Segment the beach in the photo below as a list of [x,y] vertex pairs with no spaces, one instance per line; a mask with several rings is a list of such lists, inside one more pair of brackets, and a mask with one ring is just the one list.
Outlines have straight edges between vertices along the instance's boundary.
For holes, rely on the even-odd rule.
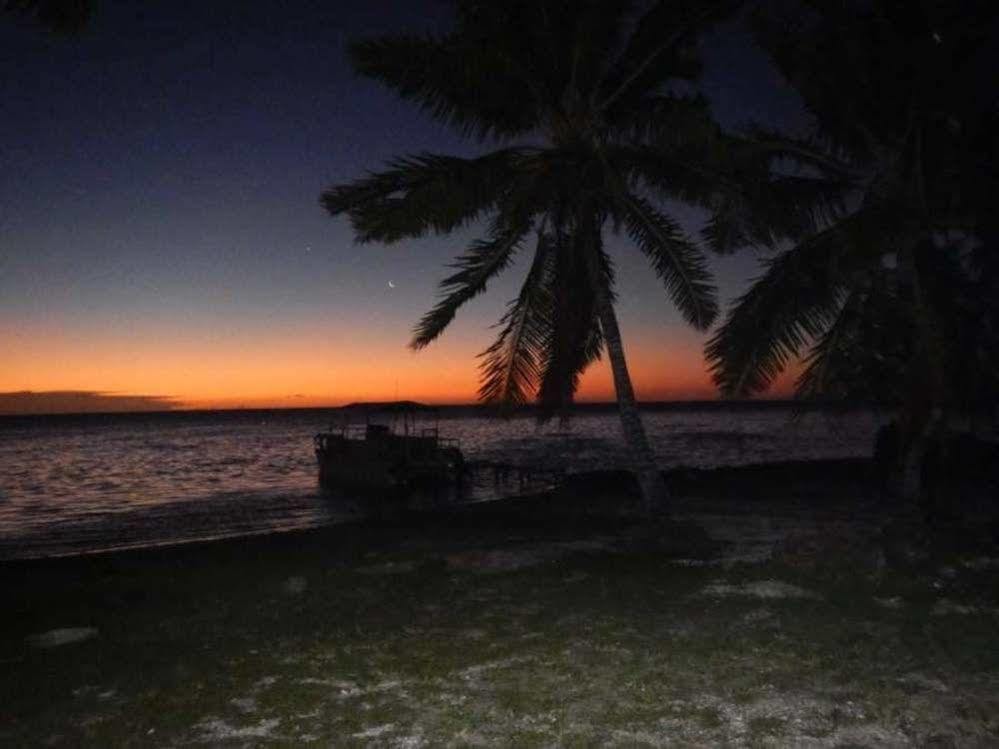
[[671,516],[649,521],[628,513],[638,498],[618,473],[595,473],[555,494],[448,514],[417,515],[252,537],[62,559],[11,561],[0,567],[5,602],[1,744],[64,746],[172,745],[547,746],[773,745],[826,746],[987,745],[999,740],[999,556],[985,526],[959,525],[931,537],[912,531],[907,513],[883,501],[870,464],[855,460],[666,473],[674,492]]

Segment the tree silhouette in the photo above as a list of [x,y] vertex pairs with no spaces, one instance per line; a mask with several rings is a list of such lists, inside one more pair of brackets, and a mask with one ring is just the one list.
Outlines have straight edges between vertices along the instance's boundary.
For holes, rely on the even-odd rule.
[[649,3],[565,0],[458,1],[455,30],[440,37],[400,36],[365,40],[350,45],[355,70],[380,82],[465,135],[499,147],[474,159],[424,153],[398,159],[384,170],[325,191],[321,201],[332,215],[348,214],[359,242],[394,242],[431,233],[446,234],[471,223],[484,222],[486,233],[455,260],[454,272],[442,281],[440,301],[417,323],[411,345],[418,350],[438,338],[464,303],[478,294],[530,243],[533,258],[520,292],[501,319],[498,339],[482,353],[480,397],[487,403],[521,404],[536,396],[547,415],[570,405],[581,373],[607,348],[623,427],[648,512],[654,511],[666,494],[637,409],[614,307],[614,268],[604,243],[605,230],[623,231],[646,256],[685,320],[702,331],[716,318],[715,292],[702,252],[662,207],[668,197],[713,208],[720,190],[711,164],[722,159],[723,142],[702,98],[668,89],[671,82],[695,80],[700,68],[694,44],[699,33],[737,7],[739,2],[690,0]]
[[[996,351],[995,333],[986,329],[990,313],[978,294],[990,283],[988,273],[973,269],[983,255],[981,241],[994,210],[983,197],[997,190],[994,55],[997,8],[992,2],[910,3],[852,0],[840,3],[771,3],[769,14],[758,16],[758,35],[787,79],[798,89],[816,125],[814,136],[800,141],[758,128],[751,136],[758,155],[770,161],[772,179],[790,164],[826,180],[831,191],[815,230],[796,235],[794,246],[772,257],[750,289],[740,297],[705,350],[721,392],[734,397],[764,391],[793,358],[808,349],[798,387],[799,396],[866,394],[899,406],[902,435],[897,488],[907,498],[919,495],[921,458],[968,381],[995,382],[985,369]],[[971,330],[985,336],[969,342]]]

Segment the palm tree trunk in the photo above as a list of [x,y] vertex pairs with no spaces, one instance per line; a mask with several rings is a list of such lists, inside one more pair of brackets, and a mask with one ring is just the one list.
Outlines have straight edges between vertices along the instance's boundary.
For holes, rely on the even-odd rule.
[[908,287],[911,298],[911,309],[917,331],[916,350],[910,360],[906,386],[906,397],[899,415],[901,446],[895,484],[896,493],[901,498],[915,504],[926,494],[927,488],[924,483],[924,464],[928,451],[937,435],[942,413],[943,393],[942,341],[931,310],[925,302],[913,248],[909,246],[899,253],[899,271],[902,282]]
[[918,417],[908,414],[899,420],[905,425],[896,481],[896,491],[899,497],[915,505],[922,500],[925,507],[929,508],[932,503],[935,484],[939,479],[936,462],[940,457],[930,454],[941,449],[939,442],[942,434],[946,431],[946,423],[944,411],[937,407],[931,407]]
[[638,480],[645,514],[650,516],[662,511],[668,500],[668,493],[651,448],[639,413],[626,361],[616,315],[605,291],[598,287],[597,294],[598,313],[605,342],[609,354],[624,437],[629,450],[633,469]]
[[926,419],[920,419],[911,414],[905,414],[899,420],[903,424],[902,443],[898,459],[895,492],[899,498],[916,505],[923,495],[923,466],[927,451],[929,426]]

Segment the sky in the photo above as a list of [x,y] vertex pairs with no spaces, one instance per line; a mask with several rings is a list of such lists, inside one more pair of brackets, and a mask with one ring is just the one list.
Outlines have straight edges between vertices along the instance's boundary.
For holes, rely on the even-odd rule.
[[[460,138],[373,82],[353,75],[345,56],[345,40],[372,35],[440,31],[449,25],[448,3],[393,0],[286,2],[275,0],[192,2],[103,0],[88,29],[77,38],[60,38],[2,19],[0,35],[0,412],[161,408],[303,407],[399,397],[438,403],[473,402],[477,388],[477,354],[493,340],[495,323],[526,272],[522,261],[465,307],[443,337],[420,353],[406,348],[413,324],[436,298],[436,284],[476,231],[391,245],[355,245],[347,220],[330,218],[317,203],[321,190],[377,169],[393,156],[425,151],[474,156],[489,147]],[[608,242],[618,268],[619,317],[636,392],[642,400],[701,399],[715,397],[701,354],[707,335],[686,327],[641,254],[623,238]],[[748,38],[731,24],[705,38],[703,89],[724,126],[752,121],[795,125],[803,120],[798,100]],[[723,304],[742,291],[758,270],[759,257],[749,252],[712,260]],[[581,400],[613,400],[612,378],[605,361],[583,376]],[[694,232],[703,216],[677,205],[675,215]],[[787,377],[771,395],[787,393]]]

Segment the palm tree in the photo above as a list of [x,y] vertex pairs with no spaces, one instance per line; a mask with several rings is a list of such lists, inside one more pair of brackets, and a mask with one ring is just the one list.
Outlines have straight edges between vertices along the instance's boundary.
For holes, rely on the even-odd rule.
[[827,181],[831,192],[812,230],[793,237],[793,246],[771,257],[750,289],[739,298],[705,349],[716,383],[725,395],[743,396],[764,391],[793,358],[808,349],[797,387],[799,396],[865,394],[897,405],[902,438],[897,478],[900,494],[911,499],[920,493],[920,469],[924,454],[957,398],[960,380],[968,381],[967,352],[959,347],[975,317],[976,301],[968,265],[985,216],[982,194],[995,194],[995,160],[988,166],[983,147],[995,134],[996,112],[984,104],[988,43],[997,15],[993,3],[965,3],[959,11],[945,3],[905,4],[859,0],[764,17],[757,30],[785,77],[799,90],[817,126],[813,138],[798,140],[757,129],[753,134],[758,161],[770,161],[772,182],[782,180],[789,162]]
[[491,404],[522,404],[536,396],[546,415],[569,407],[581,372],[608,350],[622,423],[648,512],[654,511],[666,494],[638,412],[614,307],[614,269],[604,243],[605,230],[624,231],[647,257],[684,319],[698,329],[706,329],[716,317],[715,291],[702,252],[661,206],[666,197],[710,206],[718,188],[703,161],[718,151],[719,137],[702,98],[669,90],[670,83],[692,81],[700,70],[694,47],[698,33],[733,10],[739,2],[688,0],[648,3],[566,0],[458,1],[455,30],[440,37],[395,36],[354,43],[349,50],[356,71],[380,82],[465,135],[499,147],[473,159],[424,153],[398,159],[384,170],[325,191],[321,202],[332,215],[348,214],[359,242],[394,242],[431,233],[444,234],[471,223],[483,222],[486,233],[454,261],[454,272],[441,282],[441,299],[416,325],[411,346],[419,350],[440,336],[463,304],[478,294],[530,243],[534,255],[520,292],[501,319],[498,339],[482,353],[480,399]]

